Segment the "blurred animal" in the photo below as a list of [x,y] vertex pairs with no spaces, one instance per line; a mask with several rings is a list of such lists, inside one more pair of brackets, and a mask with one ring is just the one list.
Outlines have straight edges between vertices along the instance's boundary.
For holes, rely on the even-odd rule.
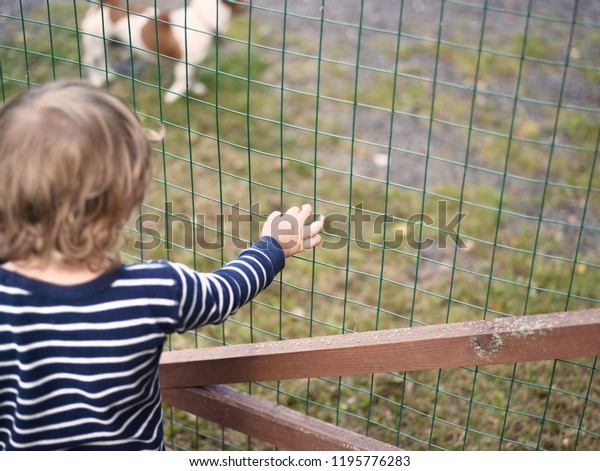
[[86,14],[81,24],[83,35],[84,61],[90,67],[89,76],[90,81],[97,86],[105,83],[106,78],[111,79],[115,75],[104,71],[112,71],[106,62],[105,40],[113,40],[130,47],[133,53],[147,60],[156,60],[156,54],[175,60],[174,71],[174,80],[165,96],[165,101],[171,103],[181,96],[187,96],[188,87],[194,93],[202,96],[206,91],[206,86],[200,82],[194,82],[197,67],[205,58],[209,52],[217,32],[220,34],[227,30],[233,10],[240,8],[239,4],[223,0],[191,0],[186,7],[170,10],[157,10],[153,7],[143,8],[134,6],[121,0],[101,0],[99,4],[92,5]]

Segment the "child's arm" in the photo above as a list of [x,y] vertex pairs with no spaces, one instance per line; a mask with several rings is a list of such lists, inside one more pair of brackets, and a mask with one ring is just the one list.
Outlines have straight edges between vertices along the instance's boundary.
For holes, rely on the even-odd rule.
[[284,214],[275,211],[268,217],[262,231],[260,240],[250,248],[242,252],[238,258],[213,273],[200,273],[180,265],[172,264],[177,274],[180,288],[178,320],[176,330],[180,332],[207,324],[216,324],[224,322],[227,318],[269,285],[285,264],[285,258],[314,247],[322,241],[319,233],[323,227],[323,217],[305,227],[305,222],[312,212],[310,205],[305,205],[300,209],[294,206]]

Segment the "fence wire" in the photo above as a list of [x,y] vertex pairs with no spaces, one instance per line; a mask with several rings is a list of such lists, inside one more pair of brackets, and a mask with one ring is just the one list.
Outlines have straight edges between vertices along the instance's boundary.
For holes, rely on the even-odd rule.
[[[126,16],[129,40],[104,41],[104,54],[112,68],[84,62],[84,14],[102,2],[73,0],[0,0],[0,93],[4,103],[20,91],[50,80],[68,77],[86,79],[93,71],[103,73],[107,89],[128,101],[148,126],[165,125],[168,137],[154,151],[154,178],[146,200],[127,226],[126,261],[167,258],[207,272],[222,265],[257,237],[259,225],[272,210],[309,202],[328,219],[322,248],[293,259],[268,290],[224,324],[171,338],[168,348],[175,349],[335,334],[599,307],[600,297],[600,189],[598,155],[600,136],[600,5],[597,1],[453,0],[247,0],[226,29],[204,33],[214,41],[209,56],[200,63],[162,59],[129,42],[138,34],[135,21],[155,16],[159,8],[180,8],[185,2],[139,1],[149,9],[137,14],[125,7],[102,7]],[[406,449],[596,450],[600,448],[600,382],[596,357],[509,365],[250,384],[246,391]],[[270,449],[267,444],[172,409],[165,409],[165,426],[170,446],[177,449]],[[189,93],[170,104],[166,101],[175,63],[196,71],[207,90],[203,95]]]

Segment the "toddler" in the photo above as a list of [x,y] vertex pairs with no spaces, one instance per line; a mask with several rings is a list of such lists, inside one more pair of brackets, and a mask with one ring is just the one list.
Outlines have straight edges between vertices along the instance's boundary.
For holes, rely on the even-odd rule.
[[158,137],[145,129],[125,103],[110,94],[78,82],[56,82],[23,92],[0,110],[0,327],[0,450],[44,450],[67,449],[92,450],[164,450],[158,364],[166,335],[221,322],[269,285],[289,256],[319,245],[323,219],[303,227],[312,210],[309,205],[271,214],[264,225],[260,240],[230,263],[213,273],[201,273],[168,261],[128,264],[119,263],[118,251],[123,225],[142,198],[150,177],[150,143]]

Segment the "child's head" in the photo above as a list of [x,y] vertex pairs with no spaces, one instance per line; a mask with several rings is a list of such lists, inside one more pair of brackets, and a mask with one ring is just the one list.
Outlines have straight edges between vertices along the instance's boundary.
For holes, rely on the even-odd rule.
[[7,104],[0,113],[0,260],[17,262],[33,259],[44,261],[58,260],[67,265],[82,265],[99,269],[110,254],[116,256],[123,225],[136,205],[140,203],[150,178],[149,160],[151,148],[145,131],[135,115],[122,100],[79,82],[56,82],[26,91]]

